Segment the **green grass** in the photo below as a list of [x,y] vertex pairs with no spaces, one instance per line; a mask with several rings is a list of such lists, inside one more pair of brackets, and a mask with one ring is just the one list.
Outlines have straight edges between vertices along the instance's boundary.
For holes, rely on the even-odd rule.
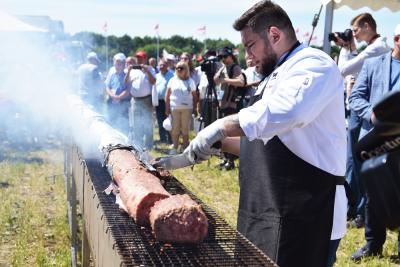
[[62,154],[60,150],[36,153],[17,153],[8,155],[9,160],[0,162],[0,181],[2,185],[0,189],[0,266],[70,266],[69,234],[68,223],[66,215],[66,195],[64,189],[64,181],[62,175]]

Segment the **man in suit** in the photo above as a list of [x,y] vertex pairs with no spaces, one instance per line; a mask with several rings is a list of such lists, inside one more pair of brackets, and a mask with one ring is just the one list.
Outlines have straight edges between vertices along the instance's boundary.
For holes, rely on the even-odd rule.
[[[362,120],[362,124],[360,133],[360,137],[364,136],[372,127],[373,123],[376,119],[374,114],[372,108],[384,95],[394,90],[400,90],[400,24],[395,28],[394,37],[394,50],[379,56],[366,60],[359,75],[349,98],[351,109],[355,111]],[[374,213],[370,206],[370,200],[367,193],[367,199],[365,225],[365,237],[367,242],[365,246],[353,253],[352,258],[355,261],[359,261],[366,256],[380,255],[382,252],[382,248],[386,238],[386,227]]]

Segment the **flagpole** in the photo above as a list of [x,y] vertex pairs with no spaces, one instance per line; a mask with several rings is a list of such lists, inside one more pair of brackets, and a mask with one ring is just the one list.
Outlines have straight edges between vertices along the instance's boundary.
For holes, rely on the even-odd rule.
[[109,63],[108,50],[108,35],[106,31],[105,40],[106,52],[105,50],[106,58],[106,69],[108,72],[109,67]]
[[157,32],[157,58],[156,61],[158,65],[159,57],[159,35]]

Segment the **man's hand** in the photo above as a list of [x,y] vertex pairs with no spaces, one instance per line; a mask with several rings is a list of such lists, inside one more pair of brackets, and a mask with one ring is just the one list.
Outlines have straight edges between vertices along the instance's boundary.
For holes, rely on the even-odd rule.
[[194,163],[198,163],[205,160],[209,159],[211,155],[217,155],[221,152],[219,148],[215,148],[212,146],[218,142],[218,141],[222,141],[226,136],[224,132],[224,119],[219,119],[199,132],[195,138],[190,142],[189,146],[185,149],[184,154],[186,154],[190,161]]

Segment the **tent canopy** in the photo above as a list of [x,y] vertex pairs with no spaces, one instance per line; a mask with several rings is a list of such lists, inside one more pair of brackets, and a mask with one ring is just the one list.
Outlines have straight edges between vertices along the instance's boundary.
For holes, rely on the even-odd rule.
[[363,7],[367,7],[375,11],[376,11],[385,7],[389,9],[394,12],[400,10],[400,0],[334,0],[335,4],[334,5],[334,9],[339,8],[342,6],[347,6],[353,9],[359,9]]
[[395,12],[400,10],[400,0],[320,0],[322,5],[326,6],[325,18],[324,37],[323,49],[326,53],[330,54],[331,49],[329,40],[328,39],[328,34],[332,31],[332,27],[333,13],[334,9],[340,8],[342,6],[347,6],[353,9],[359,9],[363,7],[367,7],[375,11],[381,9],[385,7],[389,9],[394,12]]
[[17,19],[12,16],[7,14],[4,12],[0,10],[0,32],[47,32],[47,30],[32,26]]

